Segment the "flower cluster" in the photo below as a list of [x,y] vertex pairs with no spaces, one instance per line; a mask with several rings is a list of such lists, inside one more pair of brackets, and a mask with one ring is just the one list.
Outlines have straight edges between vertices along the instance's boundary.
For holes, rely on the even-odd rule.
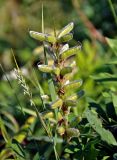
[[[68,41],[69,41],[73,38],[73,34],[70,32],[73,30],[74,24],[71,22],[61,30],[58,34],[54,36],[49,34],[34,32],[36,31],[30,31],[30,36],[38,40],[43,42],[45,51],[50,55],[53,61],[53,65],[44,64],[38,65],[38,69],[42,72],[46,73],[51,75],[53,80],[56,92],[57,98],[56,100],[51,102],[49,105],[50,107],[46,111],[42,113],[44,119],[48,119],[50,122],[54,123],[53,126],[56,126],[58,134],[63,137],[67,137],[67,139],[71,139],[73,137],[78,137],[79,135],[79,130],[75,128],[72,128],[69,121],[69,116],[73,107],[77,106],[78,99],[82,96],[84,92],[82,90],[76,93],[76,91],[82,84],[82,80],[79,80],[71,81],[71,78],[73,75],[74,60],[71,64],[69,60],[71,56],[72,57],[74,58],[74,56],[79,53],[79,49],[81,49],[81,45],[78,44],[77,46],[69,48]],[[79,122],[80,118],[78,117],[74,117],[75,119],[73,120],[78,120]],[[56,109],[57,116],[55,116],[55,111]]]

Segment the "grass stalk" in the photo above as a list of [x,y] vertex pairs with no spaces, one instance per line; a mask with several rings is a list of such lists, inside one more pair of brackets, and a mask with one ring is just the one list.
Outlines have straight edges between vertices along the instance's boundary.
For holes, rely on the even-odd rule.
[[115,22],[116,26],[117,24],[117,16],[113,5],[111,0],[108,0],[110,8],[114,18]]

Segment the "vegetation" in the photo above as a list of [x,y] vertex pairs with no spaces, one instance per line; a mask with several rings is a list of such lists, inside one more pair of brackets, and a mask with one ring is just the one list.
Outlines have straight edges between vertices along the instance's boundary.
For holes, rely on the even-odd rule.
[[[78,160],[117,160],[117,75],[116,71],[117,65],[117,41],[116,37],[117,17],[116,8],[117,10],[117,3],[111,0],[105,1],[99,1],[99,4],[94,0],[88,0],[84,1],[78,0],[68,0],[65,6],[65,1],[44,1],[43,4],[35,0],[25,1],[13,0],[9,1],[0,1],[0,8],[2,15],[1,20],[3,24],[0,28],[0,41],[2,45],[0,48],[0,69],[1,76],[0,87],[0,160]],[[55,15],[54,19],[48,18],[48,14]],[[10,15],[12,20],[13,24],[10,23],[9,19]],[[99,15],[94,13],[98,11]],[[79,21],[79,27],[76,26]],[[31,30],[39,30],[39,32]],[[98,29],[102,30],[100,33]],[[30,5],[30,11],[28,8]],[[54,14],[59,12],[59,14]]]

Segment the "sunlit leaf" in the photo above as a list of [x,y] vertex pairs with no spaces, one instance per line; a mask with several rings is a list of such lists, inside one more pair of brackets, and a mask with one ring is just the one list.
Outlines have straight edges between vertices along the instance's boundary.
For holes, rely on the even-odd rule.
[[112,99],[115,110],[117,116],[117,95],[112,93]]
[[112,50],[115,54],[116,56],[117,54],[117,39],[114,39],[106,38],[107,41]]

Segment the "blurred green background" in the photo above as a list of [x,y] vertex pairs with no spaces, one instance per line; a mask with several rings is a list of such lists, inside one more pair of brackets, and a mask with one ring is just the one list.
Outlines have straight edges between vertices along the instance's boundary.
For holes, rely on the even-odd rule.
[[[95,36],[95,31],[89,27],[88,29],[87,24],[88,26],[86,19],[83,19],[83,15],[90,20],[90,21],[102,35],[108,37],[112,38],[116,37],[116,25],[109,5],[108,0],[98,0],[98,2],[95,0],[78,0],[77,2],[78,6],[76,7],[74,0],[42,0],[44,1],[38,0],[4,0],[0,0],[0,61],[4,66],[7,70],[11,70],[12,66],[9,49],[13,48],[14,52],[17,54],[20,65],[24,65],[27,60],[32,54],[33,49],[40,44],[36,41],[32,40],[29,36],[28,31],[33,30],[41,32],[41,18],[42,2],[44,7],[44,14],[45,32],[52,31],[54,24],[57,30],[59,29],[68,23],[72,21],[75,23],[74,32],[74,39],[81,42],[85,40],[93,41]],[[113,4],[116,11],[117,9],[117,4],[116,0],[113,0]]]

